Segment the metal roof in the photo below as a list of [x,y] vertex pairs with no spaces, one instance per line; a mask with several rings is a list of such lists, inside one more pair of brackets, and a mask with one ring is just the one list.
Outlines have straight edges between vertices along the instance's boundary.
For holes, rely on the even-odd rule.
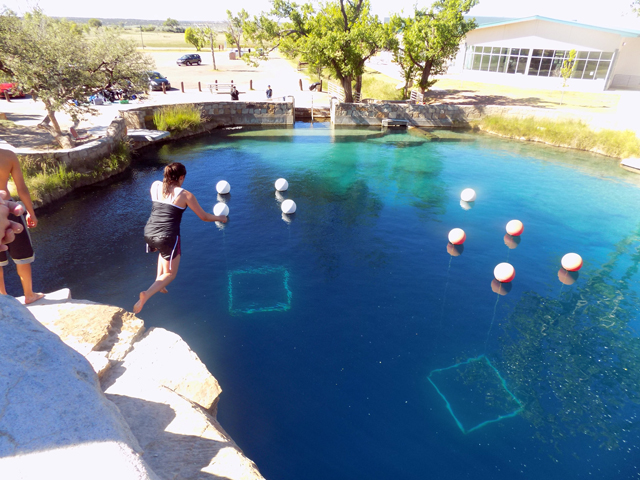
[[539,20],[557,23],[559,24],[577,27],[595,30],[619,35],[625,37],[640,37],[640,32],[631,30],[625,30],[608,28],[578,23],[578,22],[562,20],[539,16],[538,15],[529,17],[512,19],[506,19],[492,23],[484,23],[479,20],[477,29],[488,28],[504,25]]

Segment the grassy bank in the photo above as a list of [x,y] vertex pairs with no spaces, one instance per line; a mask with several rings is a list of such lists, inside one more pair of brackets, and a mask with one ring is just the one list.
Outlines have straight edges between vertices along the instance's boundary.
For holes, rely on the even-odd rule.
[[[36,205],[41,203],[49,196],[61,191],[68,192],[78,185],[87,181],[98,179],[108,173],[117,171],[129,164],[131,158],[129,145],[125,142],[120,142],[115,150],[111,155],[96,162],[92,171],[88,172],[77,172],[58,162],[52,157],[37,161],[32,161],[24,157],[20,157],[23,174],[32,199]],[[17,192],[14,184],[10,182],[9,189],[12,196],[17,198]]]
[[178,105],[172,105],[164,107],[154,113],[154,123],[157,129],[172,132],[177,132],[198,127],[202,124],[202,113],[200,109],[193,105],[189,104],[182,104]]
[[542,142],[556,146],[572,148],[599,153],[616,158],[624,158],[636,156],[640,156],[640,140],[631,130],[621,131],[604,129],[597,132],[581,121],[561,121],[545,119],[536,119],[532,117],[521,119],[498,116],[489,116],[474,124],[480,130],[512,138]]

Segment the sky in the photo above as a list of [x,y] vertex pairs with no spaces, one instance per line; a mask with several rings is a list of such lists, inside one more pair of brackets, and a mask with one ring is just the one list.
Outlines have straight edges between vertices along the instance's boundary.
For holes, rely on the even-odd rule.
[[[0,0],[7,7],[21,14],[37,5],[49,16],[64,17],[108,18],[128,18],[158,20],[170,18],[188,21],[206,21],[225,20],[227,8],[235,13],[244,8],[251,14],[257,14],[270,8],[269,0],[236,0],[232,2],[210,1],[188,1],[184,4],[173,0],[155,0],[151,2],[124,0],[110,0],[106,2],[93,2],[85,0]],[[476,16],[493,16],[518,18],[536,15],[606,27],[623,28],[640,31],[640,17],[633,13],[630,5],[632,0],[481,0],[469,13]],[[373,13],[383,18],[393,13],[410,12],[414,4],[423,7],[430,5],[432,0],[370,0]],[[296,0],[300,5],[308,0]]]

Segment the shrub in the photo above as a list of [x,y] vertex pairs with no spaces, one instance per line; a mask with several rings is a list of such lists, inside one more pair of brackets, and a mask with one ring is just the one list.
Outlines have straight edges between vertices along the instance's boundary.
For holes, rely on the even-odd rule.
[[[50,155],[36,160],[25,157],[19,157],[25,181],[33,200],[43,201],[44,195],[59,190],[71,190],[76,184],[78,180],[89,177],[96,178],[107,172],[117,170],[130,162],[130,145],[126,142],[120,142],[111,155],[98,161],[91,172],[81,173],[70,169],[65,165],[56,160]],[[14,184],[10,183],[10,192],[12,196],[18,195]]]
[[601,153],[612,157],[621,158],[640,155],[640,139],[630,130],[621,131],[606,129],[595,131],[581,121],[565,120],[536,119],[532,117],[521,119],[498,116],[488,116],[479,121],[478,127],[483,130],[513,138],[522,138],[533,141],[541,141],[554,145]]
[[173,105],[164,107],[158,110],[154,114],[154,123],[157,129],[173,132],[178,132],[200,126],[202,122],[202,114],[200,109],[193,105],[186,104],[182,105]]

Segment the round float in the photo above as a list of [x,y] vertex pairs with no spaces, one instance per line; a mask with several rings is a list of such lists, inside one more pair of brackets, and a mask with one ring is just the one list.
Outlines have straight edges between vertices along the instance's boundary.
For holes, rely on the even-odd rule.
[[228,194],[230,191],[230,185],[227,181],[223,180],[220,180],[216,185],[216,191],[220,194]]
[[510,235],[515,236],[519,236],[523,233],[524,227],[521,221],[517,220],[512,220],[507,223],[506,228],[506,232]]
[[494,270],[494,276],[497,281],[504,283],[511,282],[515,277],[515,270],[513,266],[508,263],[504,262],[497,265]]
[[461,193],[461,197],[460,195],[461,200],[465,201],[466,202],[474,202],[476,199],[476,193],[473,189],[469,188],[465,188]]
[[219,216],[228,216],[229,212],[229,207],[224,203],[220,202],[215,205],[214,204],[213,211],[214,215]]
[[283,201],[281,205],[282,212],[286,214],[292,214],[296,212],[297,207],[294,201],[290,199],[286,199],[288,200]]
[[502,296],[506,295],[510,292],[512,288],[512,284],[510,283],[502,283],[495,279],[491,281],[491,288],[493,292]]
[[275,188],[278,192],[282,192],[287,190],[289,185],[286,179],[282,178],[279,178],[275,183]]
[[466,239],[466,236],[465,231],[459,228],[454,228],[449,232],[448,237],[449,242],[454,245],[460,245],[464,243]]
[[519,245],[521,241],[521,237],[517,236],[514,236],[507,233],[504,237],[503,239],[506,246],[510,249],[515,249]]
[[473,202],[470,202],[472,203],[462,200],[460,200],[460,204],[461,208],[468,211],[469,210],[473,207]]
[[583,260],[582,260],[581,256],[575,253],[568,253],[562,257],[561,264],[564,269],[568,271],[573,272],[580,270],[583,264]]
[[451,243],[447,243],[447,251],[451,256],[455,257],[459,256],[463,253],[464,249],[464,245],[455,245]]
[[576,271],[568,271],[561,267],[558,272],[558,277],[559,281],[565,285],[572,285],[577,279],[580,273]]

